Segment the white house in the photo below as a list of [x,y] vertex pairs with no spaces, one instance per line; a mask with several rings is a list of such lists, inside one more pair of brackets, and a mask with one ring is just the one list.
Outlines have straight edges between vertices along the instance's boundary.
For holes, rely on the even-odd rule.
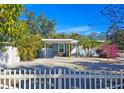
[[77,45],[78,41],[77,40],[69,39],[42,39],[42,41],[43,41],[45,45],[43,46],[46,46],[42,49],[41,56],[42,57],[47,58],[57,56],[70,57],[72,55],[78,55],[76,54],[77,52],[77,47],[78,49]]

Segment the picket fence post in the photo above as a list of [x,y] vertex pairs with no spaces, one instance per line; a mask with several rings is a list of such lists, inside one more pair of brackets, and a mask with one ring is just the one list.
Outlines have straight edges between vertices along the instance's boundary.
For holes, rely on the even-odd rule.
[[62,73],[62,69],[58,69],[58,76],[59,74],[58,81],[58,89],[62,89],[62,78],[61,77]]

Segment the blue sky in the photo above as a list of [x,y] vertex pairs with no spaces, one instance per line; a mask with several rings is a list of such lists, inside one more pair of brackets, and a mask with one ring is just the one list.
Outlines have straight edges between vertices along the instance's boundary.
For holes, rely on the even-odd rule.
[[28,5],[24,5],[27,10],[31,10],[35,12],[36,16],[38,16],[42,13],[44,13],[48,19],[55,19],[56,21],[56,28],[55,28],[57,33],[65,33],[76,32],[80,34],[88,34],[92,32],[96,32],[98,33],[107,31],[108,26],[109,22],[107,18],[106,18],[100,13],[101,9],[102,9],[107,5],[86,4],[80,4],[76,5],[68,4],[64,5],[60,4],[32,4],[26,4]]

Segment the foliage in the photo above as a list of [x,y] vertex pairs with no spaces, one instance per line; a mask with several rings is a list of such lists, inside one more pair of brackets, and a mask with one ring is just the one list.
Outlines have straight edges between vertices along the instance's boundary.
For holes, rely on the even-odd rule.
[[[36,57],[37,51],[41,46],[42,45],[41,42],[41,37],[38,33],[34,33],[29,30],[33,29],[30,27],[30,24],[28,24],[27,20],[22,21],[17,18],[24,12],[24,8],[23,5],[18,5],[20,4],[13,5],[9,4],[7,5],[0,5],[0,28],[1,26],[0,31],[0,49],[2,50],[5,46],[6,45],[4,44],[13,46],[17,47],[19,56],[21,57],[21,59],[26,61],[27,60],[32,60]],[[35,21],[33,20],[32,20],[30,21]]]
[[75,39],[77,40],[82,36],[77,33],[72,32],[72,33],[69,34],[69,36],[71,39]]
[[102,57],[108,58],[108,62],[109,60],[109,58],[114,58],[119,56],[118,52],[118,48],[116,44],[115,43],[111,44],[105,43],[104,45],[103,43],[97,51],[97,52],[101,58]]
[[60,38],[69,39],[74,39],[78,40],[81,36],[80,34],[72,32],[72,33],[69,34],[63,33],[50,34],[49,33],[49,37],[56,39],[62,39]]
[[24,7],[22,5],[18,4],[12,4],[14,5],[10,4],[1,4],[0,7],[0,32],[6,35],[15,35],[15,34],[18,30],[16,25],[16,21],[17,21],[19,16],[23,13],[24,9]]
[[38,35],[34,35],[28,32],[29,33],[27,33],[22,36],[21,37],[21,38],[17,40],[16,44],[18,49],[19,54],[22,60],[26,61],[29,60],[33,60],[37,55],[37,50],[40,49],[41,45],[41,37]]
[[16,23],[18,19],[19,16],[23,13],[24,9],[24,7],[22,5],[18,4],[12,4],[14,5],[10,4],[1,4],[0,7],[0,51],[5,52],[7,49],[4,47],[10,45],[12,46],[14,44],[10,41],[12,41],[11,38],[11,37],[15,38],[14,37],[18,30],[17,27],[17,23]]
[[19,56],[22,58],[20,59],[26,61],[29,60],[33,60],[37,55],[37,50],[40,49],[42,44],[41,43],[41,36],[38,34],[34,34],[29,31],[27,26],[26,23],[27,22],[20,21],[18,25],[21,25],[17,27],[22,28],[17,30],[19,30],[15,38],[15,43],[14,41],[16,48],[17,46]]
[[117,5],[108,5],[102,9],[101,13],[104,14],[102,15],[109,19],[110,22],[108,23],[110,23],[109,26],[107,33],[107,38],[109,41],[110,39],[112,43],[116,43],[118,45],[119,49],[124,49],[123,45],[124,47],[124,40],[123,42],[124,38],[124,25],[123,27],[124,21],[124,11],[123,13],[124,9],[124,5],[119,4]]
[[[92,56],[92,54],[91,53],[94,48],[98,47],[99,43],[96,42],[98,41],[90,39],[86,37],[81,37],[79,40],[79,46],[80,44],[85,51],[86,54],[86,56]],[[86,52],[87,51],[88,49],[88,52]]]
[[112,42],[117,44],[119,49],[122,50],[124,50],[124,30],[119,30],[115,32],[111,35],[111,38]]
[[39,34],[44,38],[48,38],[50,35],[48,34],[53,34],[55,31],[55,21],[53,20],[48,20],[44,14],[42,13],[39,17],[35,17],[35,15],[33,11],[29,11],[31,12],[25,12],[27,18],[27,22],[29,29],[32,33]]

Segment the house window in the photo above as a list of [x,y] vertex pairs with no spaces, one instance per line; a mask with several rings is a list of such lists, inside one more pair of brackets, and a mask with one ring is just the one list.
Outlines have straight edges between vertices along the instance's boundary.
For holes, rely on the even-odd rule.
[[65,45],[63,44],[59,44],[59,48],[58,46],[59,50],[58,52],[64,53],[65,51]]

